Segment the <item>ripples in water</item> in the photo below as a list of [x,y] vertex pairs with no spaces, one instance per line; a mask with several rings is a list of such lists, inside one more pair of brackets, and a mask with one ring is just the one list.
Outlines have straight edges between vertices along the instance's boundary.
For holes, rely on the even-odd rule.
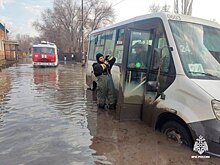
[[5,77],[7,76],[10,82],[6,81],[5,84],[9,85],[9,86],[1,98],[0,105],[1,105],[0,118],[0,156],[1,164],[5,165],[22,164],[28,165],[29,164],[52,164],[50,165],[94,164],[94,159],[92,155],[94,152],[90,147],[92,137],[88,128],[85,93],[84,88],[84,69],[79,65],[60,65],[56,68],[34,68],[29,64],[24,64],[14,67],[8,68]]

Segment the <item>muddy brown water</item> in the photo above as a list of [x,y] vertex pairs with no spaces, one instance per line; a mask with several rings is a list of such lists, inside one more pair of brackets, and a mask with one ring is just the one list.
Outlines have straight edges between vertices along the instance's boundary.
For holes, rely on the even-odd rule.
[[115,119],[115,111],[102,111],[97,109],[96,104],[95,95],[90,91],[85,90],[85,68],[81,67],[82,64],[62,63],[56,68],[32,68],[29,59],[0,72],[0,165],[149,165],[165,165],[184,164],[188,165],[213,164],[219,164],[219,158],[201,159],[190,158],[194,155],[199,155],[188,148],[169,141],[165,136],[149,127],[141,121],[125,121],[121,122]]

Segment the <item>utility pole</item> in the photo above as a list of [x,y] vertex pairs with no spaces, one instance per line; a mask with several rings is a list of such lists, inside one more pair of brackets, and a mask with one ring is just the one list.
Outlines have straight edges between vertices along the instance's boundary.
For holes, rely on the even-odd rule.
[[82,5],[81,3],[82,13],[81,12],[82,16],[81,19],[82,17],[81,31],[81,44],[82,58],[82,66],[85,66],[85,61],[84,46],[84,25],[83,10],[83,0],[81,0]]

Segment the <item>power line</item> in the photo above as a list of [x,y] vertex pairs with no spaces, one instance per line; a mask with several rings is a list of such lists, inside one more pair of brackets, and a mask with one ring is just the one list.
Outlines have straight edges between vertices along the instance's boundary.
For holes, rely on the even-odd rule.
[[123,2],[124,1],[126,0],[122,0],[117,3],[111,6],[113,7]]

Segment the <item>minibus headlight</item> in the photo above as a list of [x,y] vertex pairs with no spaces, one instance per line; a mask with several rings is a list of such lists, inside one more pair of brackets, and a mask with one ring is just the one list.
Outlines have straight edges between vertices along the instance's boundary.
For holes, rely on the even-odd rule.
[[212,100],[212,104],[213,110],[218,120],[220,120],[220,101],[216,100]]

